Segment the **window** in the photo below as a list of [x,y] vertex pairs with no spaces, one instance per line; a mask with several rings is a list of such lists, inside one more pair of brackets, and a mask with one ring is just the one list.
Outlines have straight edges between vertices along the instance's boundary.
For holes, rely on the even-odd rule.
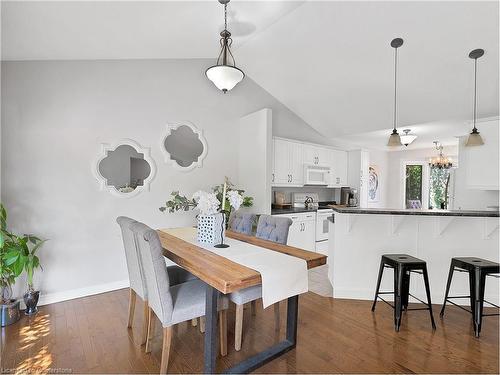
[[423,184],[423,165],[419,164],[406,164],[405,183],[405,208],[422,208]]
[[429,208],[441,209],[445,209],[448,207],[449,195],[449,189],[451,174],[451,169],[430,168],[429,196]]

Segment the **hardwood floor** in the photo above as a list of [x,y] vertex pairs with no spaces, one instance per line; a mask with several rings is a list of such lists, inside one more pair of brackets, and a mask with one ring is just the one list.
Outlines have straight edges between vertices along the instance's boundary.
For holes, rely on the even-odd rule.
[[[437,330],[432,332],[427,311],[415,311],[404,315],[400,333],[393,331],[392,309],[382,303],[378,304],[376,313],[370,313],[370,301],[334,300],[310,292],[300,297],[298,341],[297,348],[258,369],[257,373],[499,373],[498,317],[485,317],[481,339],[474,339],[469,315],[454,307],[448,307],[444,320],[439,319],[439,305],[434,306]],[[132,329],[127,329],[128,289],[40,307],[38,315],[30,319],[24,316],[19,323],[2,329],[2,367],[4,372],[46,372],[51,371],[81,373],[159,373],[162,332],[161,325],[157,322],[152,345],[152,354],[146,354],[140,345],[143,309],[139,300],[135,307],[135,319]],[[234,350],[234,308],[228,313],[228,356],[218,360],[219,371],[271,345],[284,335],[284,314],[281,320],[281,333],[275,333],[273,308],[263,310],[259,302],[256,315],[244,314],[243,344],[240,353]],[[203,334],[189,322],[174,327],[168,372],[179,373],[200,373],[203,367]],[[281,310],[283,315],[286,310],[284,302]]]

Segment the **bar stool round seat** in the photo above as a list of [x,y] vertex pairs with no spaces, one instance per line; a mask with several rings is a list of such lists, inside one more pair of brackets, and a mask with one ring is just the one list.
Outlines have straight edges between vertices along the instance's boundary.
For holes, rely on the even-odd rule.
[[[486,276],[493,276],[499,278],[493,274],[500,274],[500,267],[499,263],[476,257],[456,257],[451,260],[444,301],[441,311],[440,316],[444,316],[445,307],[447,302],[452,304],[470,313],[472,317],[474,332],[475,336],[479,337],[481,332],[482,320],[483,316],[497,316],[500,314],[483,314],[484,302],[497,308],[500,307],[484,299]],[[457,296],[449,297],[449,291],[451,284],[454,271],[465,272],[469,273],[469,286],[470,294],[467,296]],[[460,299],[462,298],[468,298],[470,302],[470,311],[453,302],[452,299]]]
[[[430,317],[431,321],[432,329],[436,329],[435,322],[433,317],[429,283],[426,262],[422,260],[407,254],[383,254],[381,260],[374,300],[371,311],[375,310],[377,300],[379,299],[391,306],[394,311],[394,322],[395,330],[399,332],[401,321],[402,311],[419,310],[429,310]],[[410,285],[410,273],[417,273],[423,276],[426,291],[427,303],[409,293]],[[394,271],[394,290],[381,292],[380,288],[383,272],[385,268],[392,268]],[[409,295],[428,307],[423,308],[408,308]],[[384,294],[394,294],[394,304],[392,305],[381,297],[379,297]]]

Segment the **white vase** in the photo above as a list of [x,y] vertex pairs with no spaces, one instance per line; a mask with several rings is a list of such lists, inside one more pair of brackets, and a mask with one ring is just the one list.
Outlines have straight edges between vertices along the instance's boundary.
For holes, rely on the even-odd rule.
[[199,243],[207,244],[211,245],[220,244],[225,233],[225,216],[221,213],[210,215],[198,215],[197,238]]

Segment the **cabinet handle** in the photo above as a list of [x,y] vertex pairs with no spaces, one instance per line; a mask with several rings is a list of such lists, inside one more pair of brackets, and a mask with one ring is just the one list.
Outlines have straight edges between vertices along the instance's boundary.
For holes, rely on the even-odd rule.
[[275,180],[275,175],[276,174],[272,173],[272,182],[276,181]]
[[292,216],[291,219],[294,220],[298,219],[298,217],[294,216]]
[[290,182],[293,182],[293,175],[290,175]]

